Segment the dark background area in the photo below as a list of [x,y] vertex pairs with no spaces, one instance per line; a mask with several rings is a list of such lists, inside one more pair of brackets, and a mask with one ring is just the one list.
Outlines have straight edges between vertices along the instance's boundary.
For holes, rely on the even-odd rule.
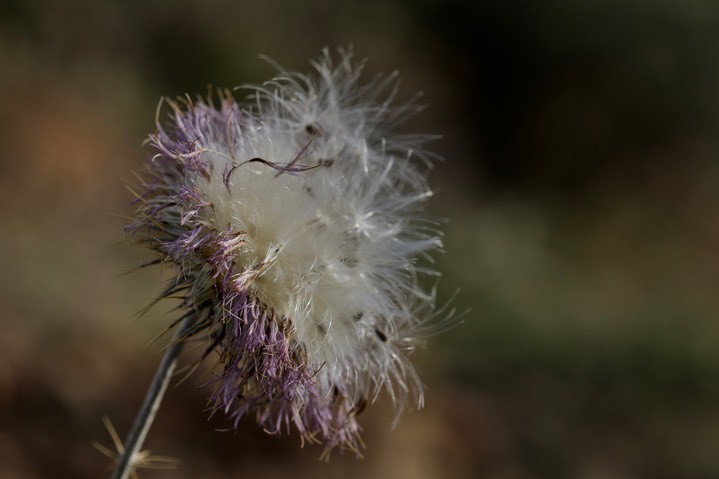
[[208,84],[224,87],[267,80],[275,71],[257,56],[264,53],[289,69],[307,72],[321,48],[352,45],[358,58],[368,57],[367,75],[400,69],[403,99],[422,89],[428,108],[408,124],[406,129],[444,135],[430,147],[444,158],[431,174],[436,193],[429,214],[447,219],[439,303],[452,298],[464,323],[434,339],[414,359],[427,385],[427,408],[405,416],[392,431],[392,408],[386,398],[363,413],[365,459],[335,453],[329,463],[318,462],[320,447],[300,448],[298,436],[268,437],[249,419],[234,433],[216,431],[228,425],[219,418],[208,419],[202,375],[170,390],[145,447],[182,460],[176,471],[139,471],[142,478],[318,477],[381,478],[719,478],[719,297],[719,140],[719,3],[702,1],[408,1],[169,1],[1,0],[0,5],[0,327],[0,478],[102,478],[111,461],[91,447],[91,441],[112,444],[101,420],[106,414],[124,438],[160,357],[161,344],[149,342],[174,318],[167,303],[136,321],[133,316],[160,291],[164,275],[157,269],[122,275],[148,257],[123,241],[122,228],[132,211],[125,185],[150,153],[140,145],[153,128],[159,97],[207,92]]

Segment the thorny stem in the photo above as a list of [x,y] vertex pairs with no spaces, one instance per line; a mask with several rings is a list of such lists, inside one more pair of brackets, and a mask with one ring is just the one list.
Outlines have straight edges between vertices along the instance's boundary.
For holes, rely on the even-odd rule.
[[115,469],[110,479],[127,479],[132,472],[136,464],[136,459],[149,430],[152,424],[177,363],[177,358],[184,344],[183,337],[194,323],[196,319],[196,315],[188,315],[178,329],[171,343],[167,348],[148,390],[143,403],[136,417],[132,427],[126,439]]

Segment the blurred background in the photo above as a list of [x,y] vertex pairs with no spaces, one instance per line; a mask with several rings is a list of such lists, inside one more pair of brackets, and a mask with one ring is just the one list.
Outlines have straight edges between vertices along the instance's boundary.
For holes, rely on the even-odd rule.
[[298,436],[268,437],[247,419],[237,433],[219,432],[227,423],[204,412],[207,391],[196,377],[170,390],[145,447],[182,460],[176,471],[140,471],[141,478],[508,478],[719,478],[719,139],[719,3],[696,0],[462,1],[398,0],[334,1],[156,0],[102,1],[0,0],[0,8],[0,327],[0,478],[105,478],[111,460],[91,447],[93,441],[112,446],[101,418],[107,414],[124,439],[160,357],[160,343],[148,344],[174,317],[166,303],[137,321],[133,315],[153,299],[163,283],[161,271],[152,269],[121,276],[148,257],[123,241],[122,228],[132,211],[125,185],[150,153],[140,145],[153,126],[159,97],[207,92],[207,85],[226,87],[268,79],[275,71],[257,56],[265,53],[290,70],[306,71],[322,47],[353,45],[358,58],[368,57],[367,74],[401,70],[403,99],[422,89],[428,109],[406,126],[408,130],[443,134],[431,147],[446,159],[433,170],[431,182],[437,192],[429,213],[446,219],[445,253],[436,259],[444,275],[438,297],[465,312],[462,324],[433,340],[414,359],[427,385],[427,408],[403,417],[396,430],[391,429],[392,408],[385,399],[362,414],[367,457],[335,454],[328,464],[319,461],[320,447],[300,448]]

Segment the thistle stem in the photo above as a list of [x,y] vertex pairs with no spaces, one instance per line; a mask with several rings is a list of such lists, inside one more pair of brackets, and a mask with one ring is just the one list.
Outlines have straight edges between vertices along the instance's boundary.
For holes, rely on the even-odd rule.
[[148,390],[125,442],[111,479],[127,479],[136,465],[136,460],[145,439],[154,419],[176,366],[178,356],[184,345],[182,338],[194,323],[196,319],[196,315],[188,315],[176,332],[171,343],[167,348]]

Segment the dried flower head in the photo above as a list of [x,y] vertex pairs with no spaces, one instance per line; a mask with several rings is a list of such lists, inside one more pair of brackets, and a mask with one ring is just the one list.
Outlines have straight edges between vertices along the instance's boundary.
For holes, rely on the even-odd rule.
[[213,409],[226,412],[237,423],[242,416],[253,413],[263,429],[275,434],[293,424],[303,438],[359,452],[361,444],[356,416],[385,389],[400,411],[423,403],[422,384],[405,355],[432,329],[434,294],[420,286],[418,277],[435,272],[416,264],[418,257],[442,246],[435,225],[419,215],[419,208],[431,194],[424,178],[432,157],[420,147],[430,137],[395,133],[395,126],[418,109],[414,104],[392,105],[397,83],[396,74],[360,84],[361,64],[354,63],[350,53],[342,51],[337,65],[327,52],[314,64],[315,76],[283,72],[262,86],[250,86],[247,104],[238,104],[228,93],[220,94],[217,106],[211,99],[169,101],[170,121],[149,138],[157,153],[149,164],[136,203],[138,219],[128,227],[136,241],[140,241],[175,266],[176,276],[161,297],[182,297],[182,307],[193,322],[185,337],[208,340],[207,355],[215,351],[220,360],[210,401]]

